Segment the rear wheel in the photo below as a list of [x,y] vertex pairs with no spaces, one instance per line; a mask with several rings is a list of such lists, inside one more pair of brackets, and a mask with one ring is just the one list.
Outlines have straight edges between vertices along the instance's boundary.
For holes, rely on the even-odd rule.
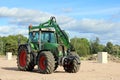
[[20,46],[20,48],[18,50],[17,63],[18,68],[19,70],[28,71],[32,71],[34,68],[34,63],[32,59],[31,61],[31,57],[33,57],[29,54],[28,53],[28,49],[24,46]]
[[52,53],[48,51],[44,51],[40,53],[39,52],[38,59],[38,63],[37,61],[38,67],[39,72],[45,74],[49,74],[53,72],[54,70],[55,65],[55,61],[54,57]]
[[[79,71],[80,63],[80,59],[78,55],[73,53],[70,53],[70,56],[75,58],[73,60],[69,62],[69,60],[66,60],[64,65],[63,66],[65,71],[71,73],[75,73]],[[79,60],[79,64],[78,62]]]

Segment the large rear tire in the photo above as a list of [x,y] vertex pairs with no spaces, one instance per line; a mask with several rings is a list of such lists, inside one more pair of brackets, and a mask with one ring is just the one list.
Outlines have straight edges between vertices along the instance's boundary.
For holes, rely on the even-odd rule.
[[52,53],[48,51],[41,51],[43,52],[39,53],[38,58],[38,63],[37,61],[38,67],[39,72],[45,74],[49,74],[53,72],[55,67],[55,61],[54,57]]
[[32,55],[28,54],[28,50],[27,47],[23,46],[19,46],[21,47],[18,49],[17,62],[18,69],[24,71],[32,71],[33,70],[35,65],[34,66],[34,61],[30,59],[32,58],[30,57],[34,57]]
[[[69,64],[66,60],[66,63],[68,63],[63,65],[65,71],[71,73],[75,73],[79,71],[80,65],[81,64],[80,59],[78,55],[74,53],[70,53],[70,56],[74,57],[74,58]],[[79,64],[78,62],[79,60]]]

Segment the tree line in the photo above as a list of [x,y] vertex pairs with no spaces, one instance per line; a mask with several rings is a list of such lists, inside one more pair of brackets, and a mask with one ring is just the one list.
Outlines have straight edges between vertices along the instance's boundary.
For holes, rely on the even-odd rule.
[[[84,38],[79,38],[75,37],[70,40],[71,48],[73,50],[78,54],[81,56],[85,56],[93,54],[96,54],[98,52],[108,52],[110,54],[114,55],[118,57],[120,57],[120,45],[115,45],[111,42],[107,42],[106,45],[100,44],[100,42],[99,38],[94,39],[96,40],[89,41],[88,39]],[[17,55],[17,52],[19,40],[20,38],[20,42],[23,43],[27,43],[27,39],[28,41],[27,37],[24,36],[20,34],[18,35],[10,35],[6,37],[0,37],[0,54],[5,54],[5,53],[10,51],[11,52],[15,55],[16,53]]]
[[21,43],[26,43],[27,42],[27,38],[24,36],[20,34],[18,35],[10,35],[6,37],[0,37],[0,54],[5,54],[7,52],[12,52],[14,56],[15,55],[17,54],[18,44],[19,40],[18,42],[19,38]]
[[94,39],[96,40],[90,41],[88,39],[84,38],[78,38],[76,37],[71,39],[72,50],[76,50],[74,51],[79,54],[81,56],[85,56],[93,54],[97,54],[97,52],[108,52],[110,54],[120,58],[120,45],[115,45],[111,42],[107,42],[106,45],[100,44],[100,42],[99,38]]

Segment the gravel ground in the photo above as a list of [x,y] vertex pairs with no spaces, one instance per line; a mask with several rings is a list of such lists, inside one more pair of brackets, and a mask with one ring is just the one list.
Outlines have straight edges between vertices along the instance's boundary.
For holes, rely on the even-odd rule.
[[35,68],[33,72],[21,71],[18,70],[16,64],[16,60],[15,56],[12,60],[6,60],[6,58],[4,57],[0,57],[0,80],[120,80],[120,63],[110,62],[109,62],[106,64],[97,63],[96,61],[82,61],[82,63],[80,69],[78,73],[68,73],[64,72],[63,68],[62,67],[58,67],[58,68],[54,73],[50,74],[41,74],[37,72],[37,65]]

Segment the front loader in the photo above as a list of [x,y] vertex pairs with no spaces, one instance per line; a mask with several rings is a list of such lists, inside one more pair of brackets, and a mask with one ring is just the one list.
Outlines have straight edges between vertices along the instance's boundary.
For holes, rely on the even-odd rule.
[[35,65],[39,66],[38,67],[38,71],[41,73],[45,74],[49,74],[55,71],[59,65],[64,67],[65,72],[74,73],[78,72],[80,65],[80,59],[78,55],[74,53],[71,52],[71,47],[69,41],[68,35],[64,32],[66,31],[61,30],[59,26],[56,21],[55,17],[51,17],[48,21],[37,26],[34,26],[30,25],[29,28],[29,36],[28,43],[26,44],[20,44],[18,48],[17,65],[19,70],[27,71],[31,71],[33,70]]

